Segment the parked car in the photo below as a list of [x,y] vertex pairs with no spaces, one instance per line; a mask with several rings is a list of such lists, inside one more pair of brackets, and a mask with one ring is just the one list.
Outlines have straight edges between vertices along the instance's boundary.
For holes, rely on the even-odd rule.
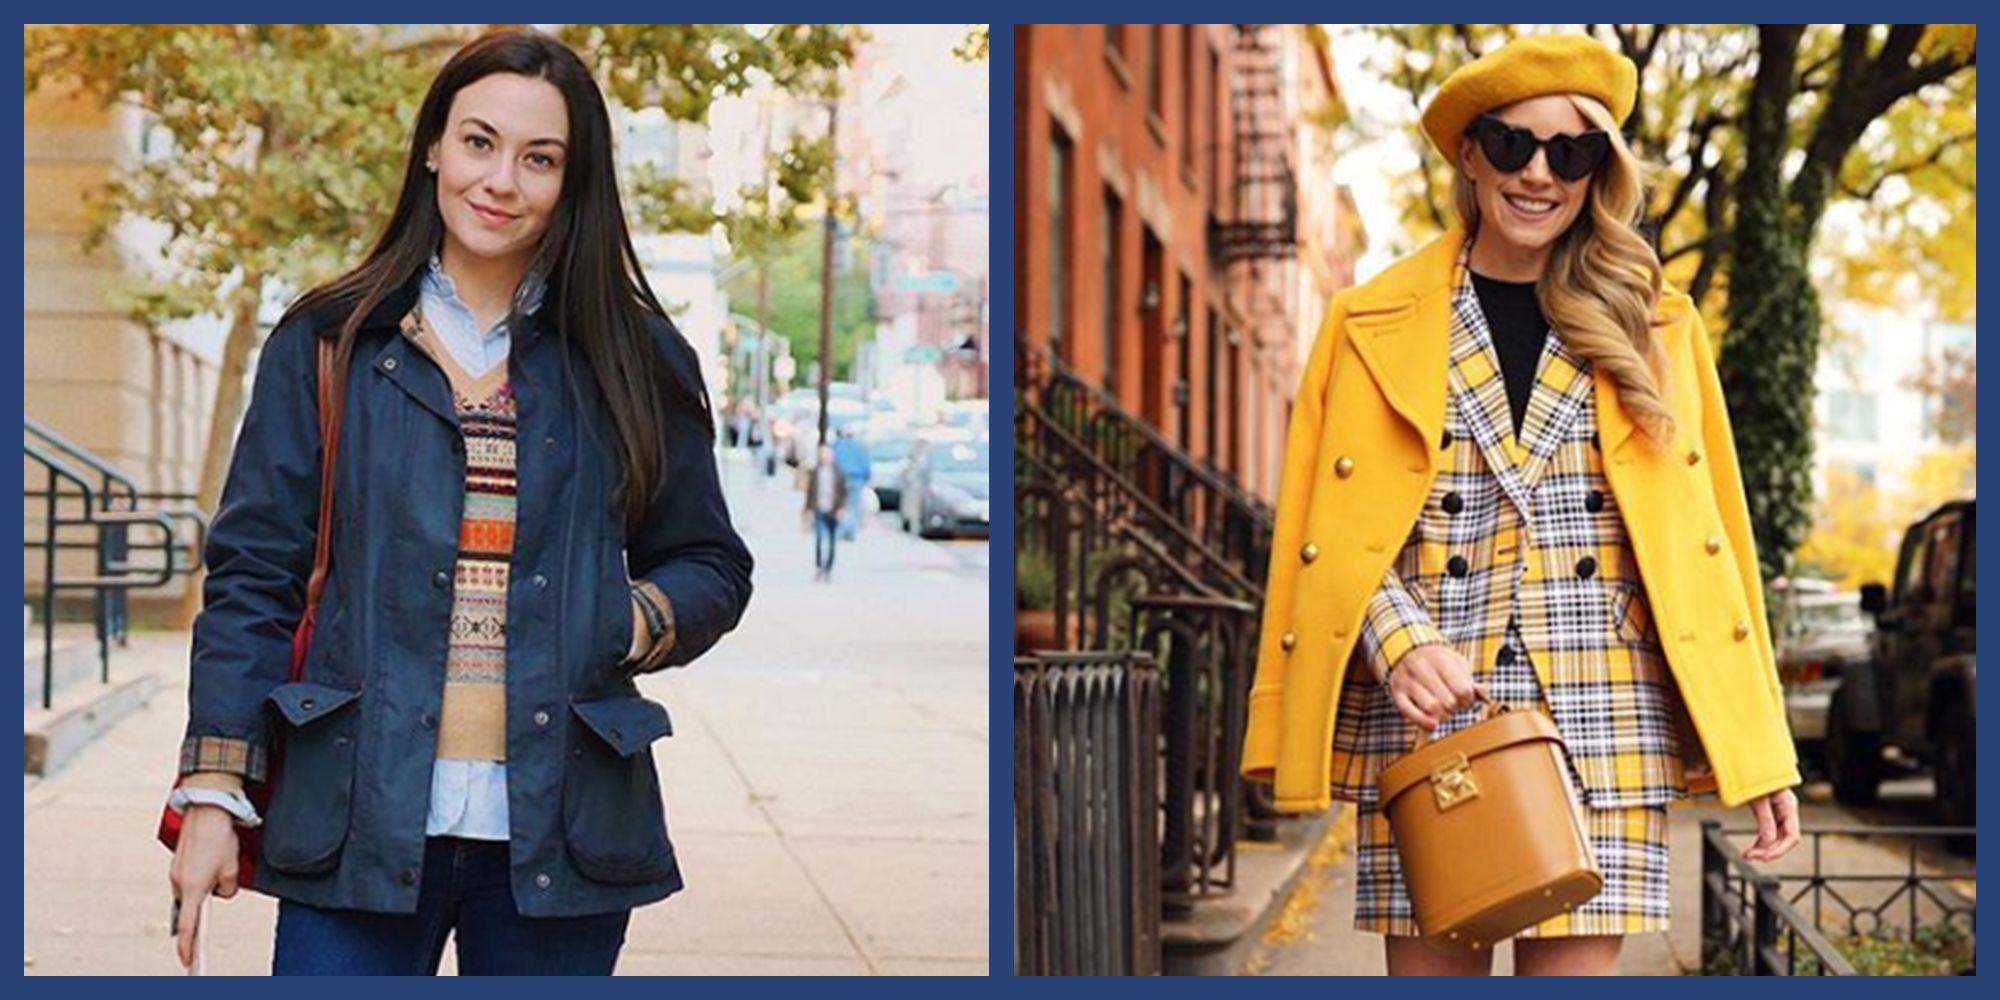
[[1862,587],[1861,607],[1876,620],[1870,658],[1846,671],[1829,707],[1825,750],[1826,764],[1837,798],[1850,804],[1872,801],[1886,772],[1928,764],[1934,770],[1938,818],[1945,824],[1971,826],[1975,821],[1976,674],[1975,669],[1975,501],[1950,502],[1908,528],[1903,538],[1893,584],[1869,583]]
[[902,477],[911,453],[913,441],[908,431],[900,428],[883,428],[876,425],[879,421],[873,421],[863,436],[868,447],[871,468],[869,483],[882,511],[898,510],[902,491]]
[[[774,405],[773,435],[777,453],[788,465],[797,466],[810,459],[818,440],[819,411],[817,389],[801,388],[788,393]],[[845,425],[867,419],[869,414],[857,388],[849,383],[833,383],[828,388],[828,437],[831,441]]]
[[925,538],[965,534],[985,535],[989,529],[989,477],[990,443],[967,435],[935,433],[918,438],[903,474],[899,511],[903,531],[915,530]]
[[1804,759],[1815,767],[1821,762],[1828,707],[1845,671],[1853,664],[1865,661],[1870,655],[1871,624],[1861,610],[1857,592],[1832,592],[1830,584],[1794,579],[1779,591],[1775,601],[1776,654],[1791,729]]

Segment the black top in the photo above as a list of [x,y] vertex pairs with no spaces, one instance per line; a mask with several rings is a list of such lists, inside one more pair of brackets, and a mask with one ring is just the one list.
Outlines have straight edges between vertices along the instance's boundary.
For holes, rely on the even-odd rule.
[[1517,438],[1520,434],[1550,327],[1536,297],[1536,282],[1501,282],[1473,272],[1472,276],[1481,309],[1490,329],[1497,352]]

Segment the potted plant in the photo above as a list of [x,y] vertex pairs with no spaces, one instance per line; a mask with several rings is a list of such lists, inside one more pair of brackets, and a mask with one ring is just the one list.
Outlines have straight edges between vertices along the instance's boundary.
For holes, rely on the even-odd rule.
[[1031,545],[1016,554],[1015,565],[1016,589],[1016,625],[1015,646],[1018,653],[1069,648],[1058,636],[1054,610],[1056,594],[1055,568],[1051,556],[1044,549]]

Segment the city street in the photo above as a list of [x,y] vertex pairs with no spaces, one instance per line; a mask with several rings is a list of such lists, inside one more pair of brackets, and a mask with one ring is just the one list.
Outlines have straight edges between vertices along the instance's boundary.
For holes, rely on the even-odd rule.
[[[772,480],[754,476],[745,456],[728,452],[721,461],[734,519],[757,558],[756,594],[739,629],[693,667],[643,679],[645,693],[669,706],[676,733],[654,747],[687,889],[666,902],[635,911],[620,974],[984,974],[987,969],[988,916],[987,547],[985,541],[929,542],[898,532],[891,515],[876,515],[857,542],[841,544],[832,583],[813,582],[812,547],[788,469]],[[24,973],[177,974],[168,928],[167,853],[153,839],[154,824],[174,766],[184,712],[187,634],[150,632],[113,658],[114,679],[151,669],[161,674],[162,693],[52,778],[27,780],[24,825]],[[275,903],[247,892],[213,907],[210,970],[214,975],[268,972]]]

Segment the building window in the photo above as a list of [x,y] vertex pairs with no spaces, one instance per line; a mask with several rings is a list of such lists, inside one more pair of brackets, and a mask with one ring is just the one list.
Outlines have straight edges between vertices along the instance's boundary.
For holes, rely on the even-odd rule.
[[1150,114],[1163,119],[1164,115],[1163,97],[1164,77],[1164,24],[1147,25],[1144,69],[1147,79],[1147,106]]
[[1190,172],[1194,169],[1197,138],[1198,79],[1197,44],[1199,26],[1185,23],[1182,27],[1182,78],[1181,127],[1182,163]]
[[1871,442],[1877,440],[1876,417],[1876,399],[1872,394],[1850,390],[1833,390],[1827,393],[1827,432],[1832,440],[1846,442]]
[[1220,355],[1220,327],[1217,311],[1212,307],[1206,311],[1206,321],[1203,331],[1205,354],[1204,391],[1204,444],[1207,461],[1211,468],[1220,466],[1220,453],[1217,437],[1217,416],[1223,404],[1219,393]]
[[1104,57],[1113,77],[1122,88],[1129,88],[1131,84],[1131,71],[1125,43],[1126,30],[1127,26],[1123,24],[1105,24],[1104,29]]
[[1063,129],[1058,125],[1052,128],[1048,179],[1049,197],[1048,207],[1049,269],[1048,332],[1051,355],[1068,363],[1068,324],[1070,300],[1071,260],[1070,234],[1071,220],[1070,204],[1074,155],[1073,146]]
[[1211,126],[1207,148],[1206,172],[1211,214],[1219,217],[1221,210],[1220,154],[1223,136],[1227,135],[1229,89],[1222,73],[1219,50],[1211,44],[1208,49],[1210,100],[1212,107],[1209,117]]
[[1102,342],[1103,386],[1115,396],[1117,391],[1118,371],[1117,331],[1121,294],[1121,257],[1122,199],[1108,186],[1105,190],[1101,227],[1101,247],[1103,268],[1102,293]]

